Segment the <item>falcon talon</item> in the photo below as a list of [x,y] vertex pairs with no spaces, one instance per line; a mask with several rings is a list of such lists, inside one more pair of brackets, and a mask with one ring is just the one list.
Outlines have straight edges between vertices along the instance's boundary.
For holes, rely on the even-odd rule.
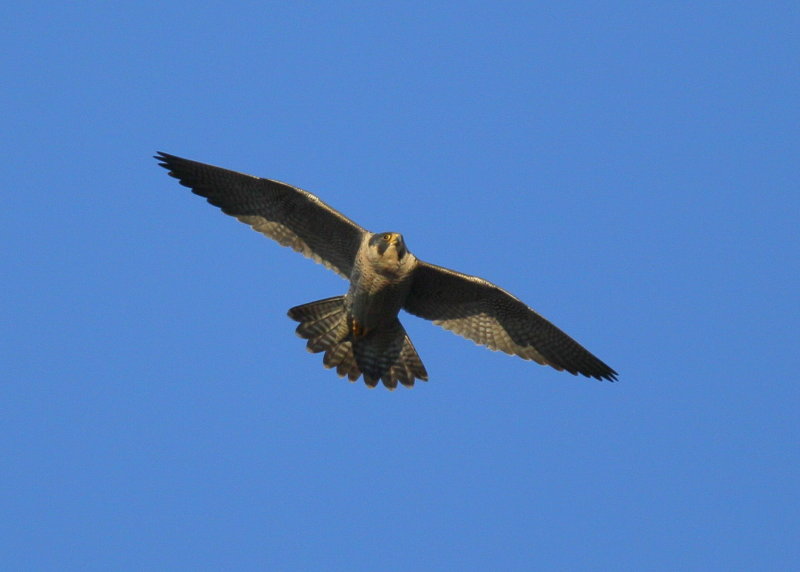
[[366,336],[367,332],[363,325],[353,318],[351,321],[351,332],[355,338]]
[[373,389],[380,380],[387,389],[394,390],[399,383],[411,388],[417,379],[427,382],[428,374],[397,315],[403,309],[484,346],[571,373],[602,380],[616,381],[618,373],[513,295],[485,280],[421,261],[409,252],[400,232],[371,233],[306,191],[275,180],[260,178],[159,152],[154,157],[181,185],[280,244],[288,246],[339,274],[351,284],[346,294],[290,308],[288,316],[299,323],[295,333],[306,340],[308,352],[324,352],[323,365],[352,382],[363,376],[366,385]]

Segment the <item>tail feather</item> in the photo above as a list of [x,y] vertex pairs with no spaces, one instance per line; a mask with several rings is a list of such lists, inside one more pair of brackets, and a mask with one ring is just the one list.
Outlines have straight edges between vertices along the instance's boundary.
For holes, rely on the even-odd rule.
[[315,337],[308,338],[307,349],[313,353],[317,353],[332,349],[346,340],[350,334],[346,318],[342,318],[328,331]]
[[362,375],[367,386],[375,388],[380,380],[391,391],[400,383],[408,387],[413,386],[416,379],[427,381],[428,377],[425,368],[401,323],[396,319],[389,325],[370,332],[364,336],[354,336],[351,330],[343,296],[338,296],[298,306],[288,310],[289,317],[299,322],[296,331],[299,336],[308,340],[307,347],[313,353],[325,352],[322,364],[327,368],[335,368],[340,377],[347,376],[350,381],[355,381]]
[[295,331],[302,337],[308,339],[314,338],[326,333],[337,326],[341,318],[339,314],[333,314],[311,321],[300,323]]
[[356,381],[361,374],[356,363],[352,348],[352,343],[349,341],[345,341],[326,351],[323,359],[323,363],[326,368],[331,368],[336,367],[337,374],[341,377],[347,376],[350,381]]
[[401,323],[396,318],[393,323],[369,334],[357,342],[354,347],[356,360],[364,376],[365,381],[369,386],[374,387],[380,379],[389,390],[394,390],[399,382],[408,387],[413,386],[415,379],[428,380],[427,373],[413,345]]
[[349,333],[348,329],[347,318],[342,295],[290,308],[288,312],[289,317],[301,323],[296,327],[296,333],[301,337],[308,340],[307,347],[314,354],[334,348],[346,339]]
[[303,322],[311,320],[317,320],[330,315],[340,313],[344,310],[343,306],[344,296],[336,296],[301,305],[291,308],[288,312],[289,317],[294,320],[299,322]]

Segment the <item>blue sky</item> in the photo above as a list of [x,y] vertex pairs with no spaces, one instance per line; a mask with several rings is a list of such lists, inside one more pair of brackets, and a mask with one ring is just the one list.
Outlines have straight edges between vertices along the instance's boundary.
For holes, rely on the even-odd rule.
[[[0,559],[9,569],[558,570],[791,569],[799,566],[798,281],[800,14],[797,3],[403,3],[144,3],[18,3],[1,9],[3,187],[0,424]],[[589,381],[484,349],[410,315],[401,317],[430,374],[430,383],[391,392],[342,381],[305,350],[285,312],[291,306],[345,292],[345,281],[227,217],[170,180],[151,157],[159,150],[305,187],[370,230],[399,230],[417,257],[498,282],[561,327],[620,372],[619,384]]]

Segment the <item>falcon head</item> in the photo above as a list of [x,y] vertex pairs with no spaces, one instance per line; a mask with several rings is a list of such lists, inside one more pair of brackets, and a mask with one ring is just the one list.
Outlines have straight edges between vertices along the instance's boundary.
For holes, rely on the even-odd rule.
[[400,233],[393,232],[375,233],[370,239],[369,242],[370,251],[377,252],[378,258],[383,258],[387,256],[394,258],[398,261],[402,260],[407,252],[406,246],[403,237]]

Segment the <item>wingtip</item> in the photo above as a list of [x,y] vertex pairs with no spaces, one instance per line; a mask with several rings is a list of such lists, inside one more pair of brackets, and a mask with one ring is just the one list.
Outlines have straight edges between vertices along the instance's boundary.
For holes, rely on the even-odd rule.
[[180,157],[165,152],[157,151],[153,158],[159,161],[159,165],[168,169],[169,169],[179,163],[187,161],[187,160]]
[[614,382],[618,381],[618,373],[614,370],[604,364],[602,368],[578,368],[558,367],[552,364],[547,364],[549,365],[558,371],[565,371],[575,376],[582,376],[588,379],[592,379],[602,381]]
[[601,381],[615,382],[618,381],[618,373],[609,367],[608,371],[593,374],[590,376]]
[[170,161],[175,157],[163,152],[158,151],[153,157],[155,159],[159,162],[158,165],[168,170],[172,169],[171,168]]

